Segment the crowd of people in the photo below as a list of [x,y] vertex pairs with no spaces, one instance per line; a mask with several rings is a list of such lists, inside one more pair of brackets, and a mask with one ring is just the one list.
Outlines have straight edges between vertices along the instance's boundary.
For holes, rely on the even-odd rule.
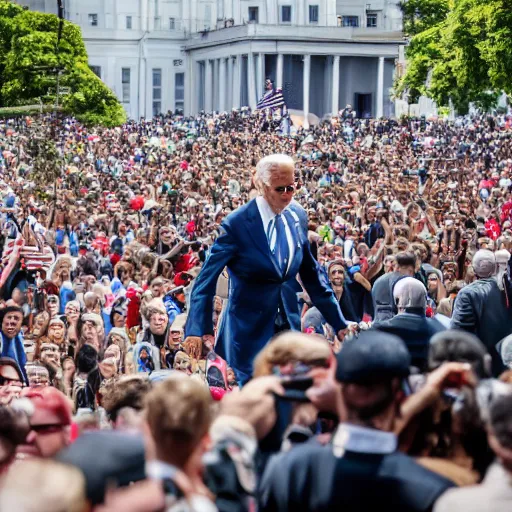
[[[268,122],[246,110],[186,117],[170,114],[112,129],[85,127],[72,118],[18,118],[0,122],[1,305],[0,313],[0,511],[175,511],[390,510],[509,510],[512,499],[512,115],[477,115],[446,119],[356,119],[349,108],[309,129]],[[32,143],[44,132],[55,139],[61,175],[41,180],[41,163]]]

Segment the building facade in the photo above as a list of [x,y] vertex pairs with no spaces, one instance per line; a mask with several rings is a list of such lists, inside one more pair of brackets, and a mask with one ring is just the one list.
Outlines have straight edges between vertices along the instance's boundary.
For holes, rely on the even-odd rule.
[[[204,110],[224,111],[245,106],[255,107],[263,92],[265,79],[269,78],[282,88],[289,109],[321,117],[351,104],[360,116],[373,117],[394,115],[391,89],[397,60],[403,43],[401,13],[398,0],[371,0],[371,4],[358,0],[64,0],[65,18],[81,26],[92,69],[116,93],[131,118],[148,117],[170,110],[183,109],[187,115]],[[57,0],[18,0],[20,4],[39,11],[57,13]]]

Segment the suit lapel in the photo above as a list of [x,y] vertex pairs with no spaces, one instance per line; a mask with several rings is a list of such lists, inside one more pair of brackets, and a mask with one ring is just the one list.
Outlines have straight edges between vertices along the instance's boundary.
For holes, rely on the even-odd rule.
[[291,212],[289,207],[285,212],[285,216],[290,229],[293,241],[294,247],[294,254],[293,259],[291,263],[288,268],[288,274],[292,269],[298,259],[301,259],[302,255],[301,251],[302,249],[300,235],[299,237],[300,224],[297,217],[296,220],[294,213]]
[[253,199],[247,210],[248,214],[248,226],[247,226],[249,234],[253,240],[256,248],[272,261],[274,267],[279,276],[282,275],[277,262],[273,254],[271,253],[267,237],[263,227],[263,222],[255,199]]

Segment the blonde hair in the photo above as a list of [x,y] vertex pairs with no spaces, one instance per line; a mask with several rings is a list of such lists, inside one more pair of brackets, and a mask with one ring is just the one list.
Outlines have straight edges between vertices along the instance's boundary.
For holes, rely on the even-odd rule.
[[[13,466],[5,476],[0,493],[0,510],[22,512],[83,512],[87,506],[85,488],[85,478],[77,468],[47,459],[32,459]],[[27,492],[29,485],[31,491]]]
[[330,346],[327,341],[319,336],[309,335],[304,333],[294,332],[287,332],[279,335],[272,341],[259,353],[254,362],[254,378],[273,374],[272,370],[275,365],[284,365],[291,362],[298,361],[308,364],[327,364],[331,354]]
[[452,300],[448,298],[444,298],[442,299],[441,299],[437,308],[437,313],[445,316],[451,318],[452,314]]

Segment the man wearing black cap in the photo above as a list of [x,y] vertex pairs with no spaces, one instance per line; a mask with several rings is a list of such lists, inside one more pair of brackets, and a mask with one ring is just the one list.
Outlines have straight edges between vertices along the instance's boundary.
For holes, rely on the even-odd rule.
[[431,510],[434,503],[453,483],[419,466],[413,459],[398,451],[394,430],[404,396],[402,389],[404,379],[409,375],[410,355],[404,343],[396,336],[376,331],[366,331],[356,340],[346,343],[337,358],[336,381],[336,408],[339,418],[343,420],[335,433],[331,444],[324,446],[309,443],[296,450],[277,456],[269,462],[260,485],[260,511],[284,510],[305,511],[337,510],[350,511],[424,511]]

